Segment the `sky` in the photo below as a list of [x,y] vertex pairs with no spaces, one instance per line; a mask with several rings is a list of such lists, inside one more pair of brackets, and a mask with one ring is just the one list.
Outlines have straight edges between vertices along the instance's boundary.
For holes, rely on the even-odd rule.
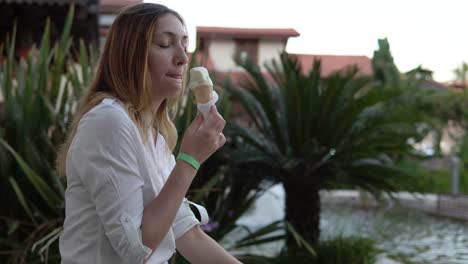
[[339,55],[365,55],[371,58],[378,47],[378,39],[387,38],[396,64],[402,73],[420,66],[434,71],[434,79],[441,82],[452,81],[455,77],[452,71],[463,62],[468,62],[468,0],[299,0],[166,0],[148,1],[144,2],[155,2],[166,5],[180,13],[186,22],[190,41],[189,51],[194,51],[196,26],[207,26],[253,28],[293,28],[300,33],[299,37],[290,38],[286,47],[286,52],[293,53]]

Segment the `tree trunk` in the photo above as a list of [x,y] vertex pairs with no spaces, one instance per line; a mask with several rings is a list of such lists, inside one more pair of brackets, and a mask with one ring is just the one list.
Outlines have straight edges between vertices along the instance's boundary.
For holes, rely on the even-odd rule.
[[[286,219],[294,228],[300,236],[312,245],[316,244],[318,242],[320,234],[320,208],[319,183],[317,182],[301,180],[294,177],[292,177],[283,183],[286,197]],[[307,254],[305,247],[299,247],[295,239],[292,234],[288,233],[287,240],[287,247],[289,253],[295,256]]]

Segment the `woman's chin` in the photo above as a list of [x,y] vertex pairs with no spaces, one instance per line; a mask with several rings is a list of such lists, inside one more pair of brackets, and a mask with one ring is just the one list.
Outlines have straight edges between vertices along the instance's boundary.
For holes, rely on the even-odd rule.
[[176,86],[175,89],[171,90],[172,93],[168,96],[172,98],[173,97],[178,97],[180,94],[182,90],[182,88],[179,84],[179,86]]
[[174,82],[170,83],[166,83],[166,85],[159,87],[165,87],[161,89],[155,88],[156,94],[155,94],[157,98],[164,99],[172,99],[177,97],[180,96],[182,89],[182,85],[179,83]]

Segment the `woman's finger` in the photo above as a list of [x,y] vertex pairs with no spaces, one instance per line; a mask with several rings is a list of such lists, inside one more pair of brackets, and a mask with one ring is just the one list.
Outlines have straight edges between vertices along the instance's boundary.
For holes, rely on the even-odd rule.
[[223,146],[226,142],[226,139],[223,133],[219,133],[219,147]]
[[209,128],[215,129],[216,131],[221,132],[224,127],[226,123],[226,122],[222,116],[218,113],[215,106],[212,106],[210,114],[210,118],[208,118],[206,125]]
[[202,114],[200,113],[198,113],[198,114],[190,126],[190,130],[193,131],[197,131],[203,123],[203,119],[204,119]]
[[210,111],[213,113],[217,112],[217,110],[216,105],[212,105],[210,108]]
[[222,131],[224,128],[226,124],[226,121],[225,120],[221,118],[220,121],[219,119],[215,125],[215,130],[218,132],[222,132]]

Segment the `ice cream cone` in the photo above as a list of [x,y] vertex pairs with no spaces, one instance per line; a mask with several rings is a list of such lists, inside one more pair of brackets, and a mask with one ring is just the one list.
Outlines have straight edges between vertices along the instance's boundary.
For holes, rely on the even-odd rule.
[[213,84],[210,78],[207,70],[203,67],[195,67],[190,70],[190,75],[188,87],[193,90],[197,104],[206,104],[211,100],[213,92]]
[[213,87],[208,85],[200,85],[194,88],[194,92],[195,98],[197,103],[201,104],[205,104],[209,102],[210,101],[212,97]]

